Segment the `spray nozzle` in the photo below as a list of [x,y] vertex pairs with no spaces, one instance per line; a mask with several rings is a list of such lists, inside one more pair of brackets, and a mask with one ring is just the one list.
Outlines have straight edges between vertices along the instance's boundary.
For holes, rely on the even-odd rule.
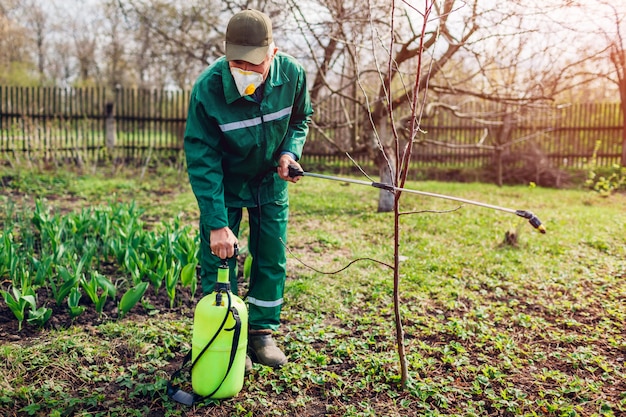
[[532,212],[524,210],[516,210],[515,214],[528,220],[531,225],[538,230],[543,234],[547,233],[546,232],[546,228],[543,225],[542,223]]

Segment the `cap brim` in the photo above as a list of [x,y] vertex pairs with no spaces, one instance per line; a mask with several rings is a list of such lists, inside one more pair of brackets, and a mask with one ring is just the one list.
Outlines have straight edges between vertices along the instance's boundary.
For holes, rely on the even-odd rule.
[[270,46],[251,46],[237,45],[226,43],[226,59],[229,61],[239,60],[248,62],[257,65],[261,64],[267,55],[267,52]]

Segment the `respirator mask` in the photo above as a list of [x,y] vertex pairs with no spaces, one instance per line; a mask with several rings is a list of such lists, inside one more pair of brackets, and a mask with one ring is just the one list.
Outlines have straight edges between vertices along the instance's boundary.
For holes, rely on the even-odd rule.
[[263,83],[264,79],[262,74],[252,71],[244,70],[240,68],[232,67],[231,66],[230,70],[237,88],[241,96],[249,95],[253,94],[258,87]]

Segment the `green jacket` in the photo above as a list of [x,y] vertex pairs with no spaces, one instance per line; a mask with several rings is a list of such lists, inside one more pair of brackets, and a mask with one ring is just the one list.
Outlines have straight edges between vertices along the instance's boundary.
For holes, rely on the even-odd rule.
[[227,207],[252,207],[270,202],[287,200],[287,183],[276,174],[276,168],[281,152],[288,151],[300,158],[308,130],[308,123],[313,112],[307,87],[304,69],[294,58],[279,52],[274,58],[264,85],[264,93],[261,103],[256,102],[251,96],[240,96],[233,80],[227,61],[222,57],[212,64],[199,76],[191,92],[184,142],[189,179],[200,209],[200,223],[212,230],[228,226]]

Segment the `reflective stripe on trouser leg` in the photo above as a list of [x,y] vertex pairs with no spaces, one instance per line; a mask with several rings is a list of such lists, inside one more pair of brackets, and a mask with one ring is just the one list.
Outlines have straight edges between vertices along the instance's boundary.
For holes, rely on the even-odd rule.
[[[210,229],[200,223],[200,234],[201,240],[200,245],[200,263],[201,269],[200,273],[202,289],[204,295],[212,293],[214,289],[217,278],[217,270],[222,261],[219,258],[211,253],[210,244]],[[242,209],[238,208],[228,208],[229,227],[234,234],[238,237],[242,216]],[[231,292],[236,295],[238,294],[237,281],[237,260],[233,258],[229,260]]]
[[251,269],[250,288],[247,299],[249,310],[249,325],[251,329],[268,329],[275,330],[279,327],[281,310],[283,302],[283,293],[286,276],[286,256],[284,243],[287,238],[288,202],[282,203],[270,203],[263,205],[259,208],[249,208],[250,236],[249,248],[253,261]]

